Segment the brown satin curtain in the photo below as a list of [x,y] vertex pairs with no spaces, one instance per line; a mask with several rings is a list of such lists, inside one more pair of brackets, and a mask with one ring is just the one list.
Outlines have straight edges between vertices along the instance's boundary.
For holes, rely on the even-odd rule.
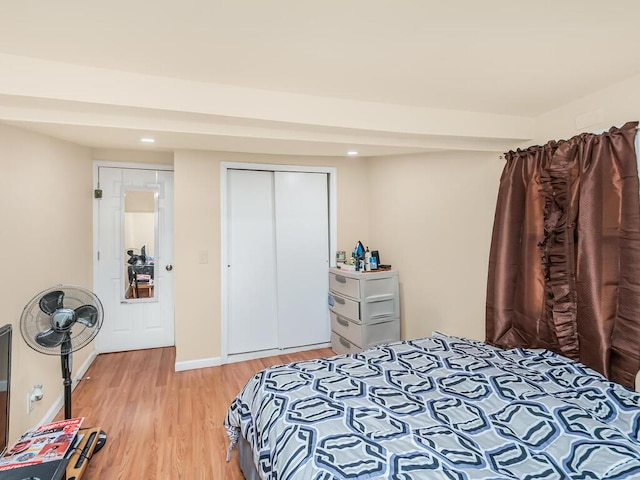
[[640,368],[640,214],[639,185],[634,142],[638,122],[629,122],[621,128],[614,127],[604,134],[582,134],[565,141],[553,142],[507,153],[498,196],[490,255],[486,310],[486,341],[504,347],[546,348],[581,362],[624,386],[633,387],[636,373]]

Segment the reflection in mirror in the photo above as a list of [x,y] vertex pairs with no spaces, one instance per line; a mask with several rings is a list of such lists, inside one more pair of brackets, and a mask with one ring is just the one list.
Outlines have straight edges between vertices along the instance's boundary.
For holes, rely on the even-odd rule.
[[127,189],[124,193],[124,278],[124,296],[126,300],[155,298],[155,258],[157,231],[157,196],[155,190],[143,190],[139,189],[131,190]]

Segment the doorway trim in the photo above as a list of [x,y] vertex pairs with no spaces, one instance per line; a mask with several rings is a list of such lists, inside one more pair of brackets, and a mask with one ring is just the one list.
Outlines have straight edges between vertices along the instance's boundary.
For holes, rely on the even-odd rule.
[[[108,161],[96,159],[93,162],[93,182],[92,195],[94,190],[99,188],[99,167],[141,170],[174,171],[174,166],[170,164],[142,163],[138,162],[128,162]],[[100,202],[97,202],[95,196],[92,199],[92,221],[93,233],[92,272],[93,290],[98,281],[97,275],[98,269],[99,242],[100,232],[98,218],[99,220],[99,208]],[[95,350],[96,354],[102,353],[100,342],[100,336],[98,335],[95,340]],[[175,316],[174,318],[174,333],[175,331]]]
[[[227,340],[228,298],[228,246],[227,242],[228,228],[227,182],[228,170],[232,169],[239,170],[253,170],[277,172],[325,173],[328,177],[329,253],[329,267],[336,267],[335,252],[337,248],[337,167],[329,167],[309,166],[290,164],[280,164],[229,162],[220,162],[220,194],[221,216],[221,250],[220,254],[221,282],[221,365],[229,362]],[[301,350],[299,349],[285,349],[287,350],[262,351],[256,354],[249,353],[240,355],[234,355],[234,361],[239,361],[262,357],[270,354],[274,355]]]

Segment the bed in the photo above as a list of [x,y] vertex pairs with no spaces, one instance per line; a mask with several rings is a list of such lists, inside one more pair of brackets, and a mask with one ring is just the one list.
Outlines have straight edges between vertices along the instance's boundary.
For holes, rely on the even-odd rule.
[[240,464],[247,479],[416,479],[623,479],[640,478],[640,395],[610,381],[582,365],[547,350],[529,349],[504,350],[468,339],[435,334],[427,338],[377,346],[361,353],[276,366],[257,373],[230,404],[224,424],[233,445],[240,444]]

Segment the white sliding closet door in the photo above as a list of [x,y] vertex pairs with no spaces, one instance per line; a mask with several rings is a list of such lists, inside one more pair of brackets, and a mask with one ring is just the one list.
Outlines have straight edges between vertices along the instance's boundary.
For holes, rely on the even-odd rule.
[[242,170],[228,170],[228,177],[228,289],[229,293],[228,312],[228,353],[232,354],[278,348],[277,334],[278,328],[276,302],[276,272],[273,195],[273,172]]
[[329,255],[328,175],[323,173],[255,171],[228,169],[227,181],[228,243],[227,294],[227,352],[230,355],[298,347],[330,342],[330,329],[327,302]]
[[277,270],[277,292],[279,343],[281,349],[330,341],[330,327],[327,304],[329,253],[329,243],[327,175],[322,173],[275,172],[275,218]]

